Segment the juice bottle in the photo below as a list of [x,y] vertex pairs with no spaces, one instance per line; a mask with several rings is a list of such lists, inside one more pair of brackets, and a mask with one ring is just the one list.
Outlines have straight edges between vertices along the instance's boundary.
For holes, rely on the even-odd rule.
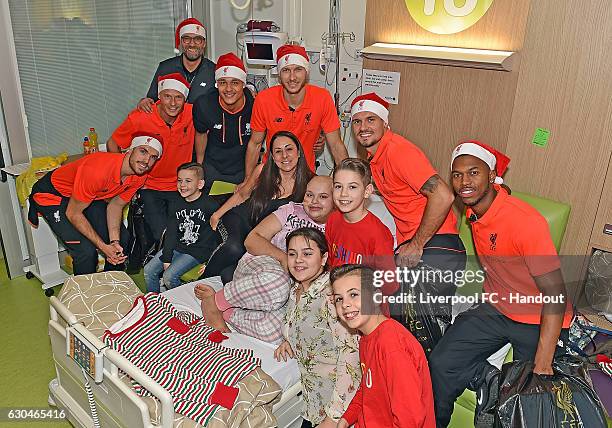
[[91,149],[88,137],[84,137],[83,143],[83,154],[86,155],[91,153]]
[[90,152],[95,152],[99,151],[98,148],[98,136],[95,130],[93,127],[89,129],[88,139],[89,137]]

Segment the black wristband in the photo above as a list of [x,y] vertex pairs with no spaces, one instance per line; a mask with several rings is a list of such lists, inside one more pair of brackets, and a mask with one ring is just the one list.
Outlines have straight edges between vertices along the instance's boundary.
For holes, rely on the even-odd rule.
[[120,243],[120,240],[118,239],[114,239],[116,240],[111,240],[109,244],[111,244],[111,245],[115,243]]

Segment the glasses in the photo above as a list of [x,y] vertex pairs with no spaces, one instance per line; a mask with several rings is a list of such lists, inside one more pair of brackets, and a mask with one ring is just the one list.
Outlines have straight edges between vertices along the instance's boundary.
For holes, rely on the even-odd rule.
[[192,43],[197,45],[201,45],[203,44],[205,39],[201,36],[197,36],[193,37],[189,36],[182,36],[180,41],[184,44],[190,44]]

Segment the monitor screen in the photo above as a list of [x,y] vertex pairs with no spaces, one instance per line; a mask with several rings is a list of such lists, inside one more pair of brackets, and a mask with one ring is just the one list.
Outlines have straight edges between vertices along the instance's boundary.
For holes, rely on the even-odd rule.
[[266,60],[274,61],[273,48],[272,43],[250,43],[246,42],[247,52],[247,56],[249,59]]

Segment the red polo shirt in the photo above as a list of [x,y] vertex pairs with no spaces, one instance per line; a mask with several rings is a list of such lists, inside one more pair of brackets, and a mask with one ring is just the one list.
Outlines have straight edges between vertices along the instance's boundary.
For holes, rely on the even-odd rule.
[[95,200],[109,199],[119,195],[124,201],[129,202],[139,188],[143,186],[148,176],[129,175],[121,182],[121,169],[124,158],[129,154],[98,152],[83,157],[75,161],[64,165],[52,172],[51,181],[56,190],[65,197],[73,197],[79,201],[89,203]]
[[[420,225],[427,202],[427,197],[421,194],[420,190],[425,182],[437,173],[425,155],[416,145],[399,135],[387,130],[383,136],[373,157],[370,162],[371,171],[378,190],[383,197],[386,206],[395,219],[397,233],[397,242],[401,243],[411,239]],[[451,208],[445,220],[436,233],[441,234],[457,234],[457,219]]]
[[306,84],[305,89],[306,93],[302,104],[295,110],[290,109],[283,95],[283,85],[274,86],[259,93],[255,99],[251,121],[251,129],[258,132],[266,132],[266,140],[268,145],[272,136],[279,131],[289,131],[297,136],[303,148],[308,166],[314,171],[315,165],[314,145],[322,131],[327,134],[340,129],[340,122],[332,98],[328,91],[317,86]]
[[[494,293],[497,301],[489,300],[492,305],[503,314],[514,321],[530,324],[540,324],[540,320],[543,304],[522,301],[523,298],[530,298],[541,295],[534,278],[560,269],[560,262],[550,234],[548,223],[540,213],[527,203],[509,195],[505,189],[495,185],[497,196],[485,214],[471,224],[472,232],[475,248],[486,274],[483,290],[488,293]],[[563,323],[564,328],[568,328],[572,317],[571,305],[568,303]],[[468,207],[466,215],[469,219],[473,212]]]
[[157,106],[161,102],[157,101],[152,113],[142,112],[136,109],[129,113],[126,119],[112,134],[112,139],[123,149],[128,149],[135,133],[143,132],[159,137],[163,140],[163,153],[150,172],[145,188],[160,191],[177,191],[177,169],[181,164],[192,161],[195,132],[193,121],[191,104],[185,103],[183,111],[177,117],[174,123],[170,126],[160,117]]

